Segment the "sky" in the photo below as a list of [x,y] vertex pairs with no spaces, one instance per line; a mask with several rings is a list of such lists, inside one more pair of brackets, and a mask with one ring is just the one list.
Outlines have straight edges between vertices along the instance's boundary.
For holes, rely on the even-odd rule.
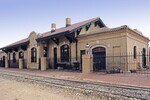
[[150,38],[150,0],[0,0],[0,47],[2,47],[17,41],[24,38],[28,37],[31,32],[34,31],[38,33],[43,33],[51,30],[51,23],[56,23],[56,27],[59,28],[65,26],[65,18],[69,17],[70,19],[71,17],[71,24],[82,21],[96,17],[100,17],[104,23],[104,24],[110,28],[117,27],[124,25],[128,25],[131,28],[140,30],[143,34],[145,36]]

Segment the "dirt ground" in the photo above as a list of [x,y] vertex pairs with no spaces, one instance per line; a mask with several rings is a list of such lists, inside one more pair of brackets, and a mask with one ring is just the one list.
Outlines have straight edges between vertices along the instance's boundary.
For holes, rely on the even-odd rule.
[[99,100],[99,98],[98,97],[89,95],[81,92],[75,91],[68,89],[61,88],[55,87],[46,86],[39,84],[24,82],[20,82],[13,80],[8,79],[1,77],[0,78],[0,100]]

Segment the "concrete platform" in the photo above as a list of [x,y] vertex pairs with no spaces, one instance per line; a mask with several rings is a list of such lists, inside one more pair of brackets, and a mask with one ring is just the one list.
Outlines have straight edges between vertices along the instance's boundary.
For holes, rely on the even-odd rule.
[[78,81],[90,82],[99,83],[115,85],[126,86],[139,87],[146,88],[150,89],[150,76],[147,77],[147,76],[140,74],[107,74],[99,72],[97,73],[91,73],[85,74],[78,72],[65,71],[55,70],[50,70],[44,71],[36,70],[24,69],[8,68],[0,68],[0,71],[5,71],[15,73],[17,73],[31,75],[39,76],[52,78],[61,79],[71,80]]

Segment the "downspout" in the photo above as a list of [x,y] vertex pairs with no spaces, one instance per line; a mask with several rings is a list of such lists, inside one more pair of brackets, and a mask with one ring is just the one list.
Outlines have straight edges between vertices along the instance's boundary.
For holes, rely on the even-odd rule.
[[77,58],[78,50],[78,41],[76,37],[76,61],[78,61],[78,56]]
[[70,67],[71,65],[71,42],[69,42],[70,44],[70,57],[69,55],[70,61]]

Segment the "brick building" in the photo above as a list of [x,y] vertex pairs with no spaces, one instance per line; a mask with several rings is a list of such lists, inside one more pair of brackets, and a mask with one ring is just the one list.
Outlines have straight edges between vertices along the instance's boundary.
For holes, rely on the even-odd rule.
[[57,29],[55,23],[51,23],[51,30],[45,33],[38,34],[35,32],[31,32],[29,36],[26,38],[1,48],[2,51],[0,56],[3,63],[5,59],[5,67],[13,67],[45,70],[50,68],[51,69],[60,69],[58,68],[67,69],[72,69],[74,64],[78,64],[77,70],[81,70],[87,72],[99,71],[104,70],[109,70],[115,67],[120,68],[126,71],[137,68],[137,66],[146,67],[144,66],[149,65],[149,57],[146,55],[149,55],[149,38],[143,36],[141,32],[136,29],[132,29],[127,26],[126,25],[114,28],[110,28],[106,27],[102,20],[99,18],[95,18],[84,21],[79,23],[71,24],[71,19],[66,17],[66,25],[63,27]]

